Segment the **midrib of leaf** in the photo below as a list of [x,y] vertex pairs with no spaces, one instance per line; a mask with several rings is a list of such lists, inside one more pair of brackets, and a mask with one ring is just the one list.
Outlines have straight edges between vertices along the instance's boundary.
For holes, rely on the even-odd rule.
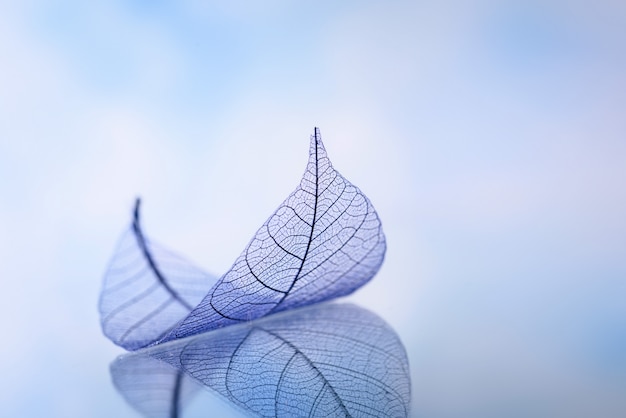
[[145,238],[140,226],[139,217],[139,212],[141,200],[137,198],[134,211],[133,227],[133,231],[139,246],[148,263],[149,267],[155,275],[157,279],[161,284],[174,299],[188,309],[191,310],[193,309],[168,283],[155,262],[145,240]]
[[276,304],[268,313],[269,314],[275,312],[276,310],[286,298],[288,296],[298,280],[308,256],[312,241],[317,218],[316,217],[318,205],[319,175],[318,145],[319,134],[319,130],[316,126],[314,133],[315,141],[315,190],[313,212],[313,216],[311,226],[310,233],[305,252],[298,270],[293,280],[288,289],[284,293]]

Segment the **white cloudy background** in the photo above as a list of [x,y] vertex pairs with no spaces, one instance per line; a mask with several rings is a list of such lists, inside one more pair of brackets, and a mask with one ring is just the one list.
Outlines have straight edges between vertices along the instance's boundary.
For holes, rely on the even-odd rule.
[[[0,348],[0,416],[136,417],[110,384],[107,364],[122,351],[101,335],[96,304],[102,275],[137,194],[144,199],[144,224],[149,234],[217,274],[225,271],[264,220],[298,183],[307,159],[308,139],[314,126],[319,126],[334,166],[371,198],[383,221],[388,241],[387,261],[375,279],[349,299],[386,319],[407,347],[412,373],[413,417],[620,417],[626,415],[626,180],[626,7],[622,1],[343,1],[304,2],[273,0],[263,2],[143,1],[0,1],[0,322],[4,339]],[[207,414],[197,404],[188,416]]]

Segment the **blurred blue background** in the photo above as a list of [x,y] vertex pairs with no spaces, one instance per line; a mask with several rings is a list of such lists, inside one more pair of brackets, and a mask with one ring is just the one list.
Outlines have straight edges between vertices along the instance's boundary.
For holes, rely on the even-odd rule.
[[[626,4],[621,1],[317,1],[124,1],[0,1],[0,259],[2,344],[0,348],[0,416],[129,417],[137,416],[114,391],[108,372],[108,363],[123,351],[102,336],[96,307],[102,275],[118,238],[128,223],[135,195],[142,195],[145,230],[153,237],[218,275],[228,269],[255,231],[297,184],[307,161],[309,134],[318,125],[334,167],[366,193],[380,213],[388,240],[387,259],[375,279],[348,299],[379,314],[396,330],[407,348],[412,372],[412,414],[416,417],[626,417]],[[189,417],[207,414],[199,404],[191,407]]]

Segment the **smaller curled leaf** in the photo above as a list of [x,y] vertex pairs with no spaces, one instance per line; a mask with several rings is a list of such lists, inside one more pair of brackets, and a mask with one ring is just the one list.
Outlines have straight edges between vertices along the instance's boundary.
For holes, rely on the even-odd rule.
[[151,242],[144,234],[140,225],[139,207],[141,202],[137,200],[131,226],[122,236],[105,276],[100,298],[99,308],[103,332],[115,343],[129,350],[135,350],[158,341],[195,307],[215,282],[217,278],[204,272],[179,256],[159,245]]

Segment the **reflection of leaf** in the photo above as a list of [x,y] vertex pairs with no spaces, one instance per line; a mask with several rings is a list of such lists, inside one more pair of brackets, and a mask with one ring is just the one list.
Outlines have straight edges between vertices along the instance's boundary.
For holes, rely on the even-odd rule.
[[[149,356],[170,363],[176,370],[180,370],[245,410],[257,416],[366,416],[403,417],[408,415],[410,396],[410,378],[408,362],[403,345],[392,329],[373,313],[353,305],[324,304],[298,310],[160,345],[120,358],[115,362],[145,359]],[[117,368],[112,366],[114,381]],[[152,396],[160,396],[156,390]]]
[[192,310],[216,281],[215,277],[208,275],[181,258],[162,247],[148,241],[140,227],[139,210],[140,201],[137,199],[132,226],[122,237],[105,277],[100,299],[100,312],[103,331],[115,343],[129,350],[135,350],[157,341]]
[[382,263],[386,246],[379,219],[372,205],[364,194],[340,175],[332,166],[326,154],[318,128],[311,138],[310,155],[307,167],[299,186],[279,207],[259,230],[229,271],[223,276],[202,301],[162,342],[195,334],[227,325],[257,318],[273,313],[349,294],[373,277]]
[[144,416],[154,418],[172,418],[179,417],[184,406],[201,386],[193,379],[179,370],[173,368],[167,364],[148,356],[126,356],[118,358],[111,366],[111,374],[113,378],[113,382],[119,393],[123,395],[127,402]]

